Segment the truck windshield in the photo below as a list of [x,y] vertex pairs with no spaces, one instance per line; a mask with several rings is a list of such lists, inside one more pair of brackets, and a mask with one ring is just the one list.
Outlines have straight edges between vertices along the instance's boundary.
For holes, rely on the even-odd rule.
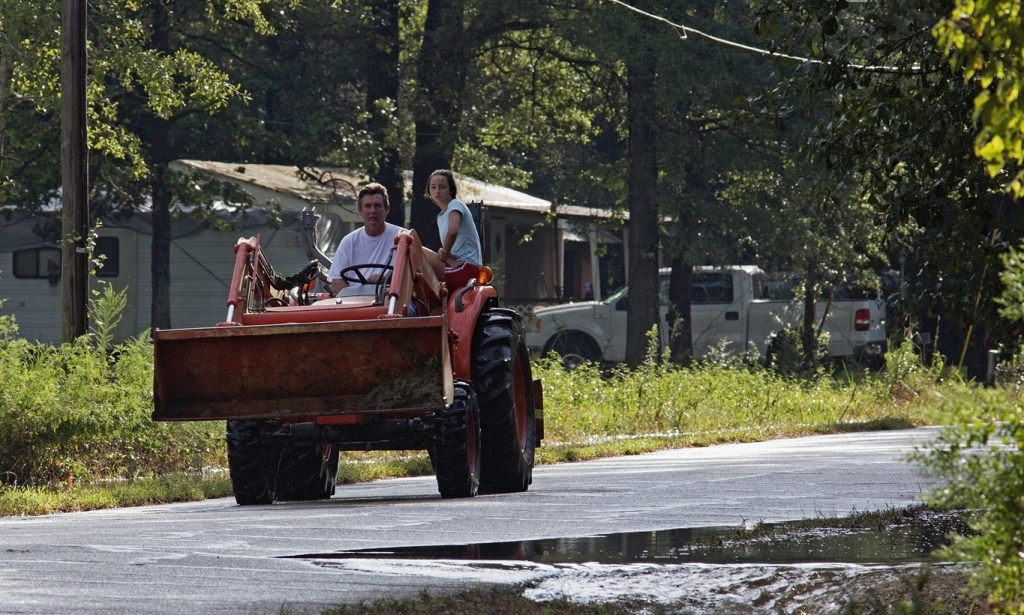
[[623,297],[627,295],[628,287],[623,287],[612,294],[608,297],[602,300],[602,303],[606,305],[613,305],[619,301]]

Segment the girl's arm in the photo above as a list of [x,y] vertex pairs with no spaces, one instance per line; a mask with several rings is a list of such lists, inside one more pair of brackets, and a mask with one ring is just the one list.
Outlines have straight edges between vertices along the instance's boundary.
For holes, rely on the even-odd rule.
[[454,244],[457,238],[462,216],[461,212],[457,211],[451,211],[448,215],[448,229],[444,238],[442,247],[438,251],[438,256],[443,260],[448,260],[451,256],[450,251]]

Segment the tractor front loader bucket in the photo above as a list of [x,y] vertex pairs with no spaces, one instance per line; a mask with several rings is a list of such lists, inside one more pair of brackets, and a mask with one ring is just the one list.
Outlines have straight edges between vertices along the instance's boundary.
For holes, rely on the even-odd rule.
[[451,403],[454,395],[445,316],[308,323],[159,330],[155,332],[154,419],[167,421],[289,417],[412,411],[443,407]]

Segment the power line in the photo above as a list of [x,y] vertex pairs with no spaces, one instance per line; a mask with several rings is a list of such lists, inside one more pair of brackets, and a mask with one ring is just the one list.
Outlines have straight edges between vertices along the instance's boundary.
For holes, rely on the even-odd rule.
[[[681,33],[680,37],[685,40],[688,33],[700,36],[720,44],[772,57],[819,65],[827,65],[831,63],[811,58],[806,58],[767,50],[732,41],[711,35],[690,27],[675,23],[661,16],[653,14],[628,4],[620,0],[606,0],[611,3],[616,4],[650,19],[667,24]],[[857,70],[871,72],[907,72],[914,73],[920,71],[920,67],[914,64],[909,71],[899,67],[870,65],[848,64],[846,66]]]

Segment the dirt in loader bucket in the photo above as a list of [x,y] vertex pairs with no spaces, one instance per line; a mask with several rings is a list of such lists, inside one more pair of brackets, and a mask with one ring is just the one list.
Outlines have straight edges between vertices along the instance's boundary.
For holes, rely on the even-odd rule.
[[419,406],[426,407],[435,406],[444,399],[443,382],[438,376],[441,371],[441,360],[436,357],[428,357],[424,354],[422,364],[410,371],[400,374],[391,380],[379,383],[362,399],[366,410],[380,410],[394,408],[398,406],[415,407]]

